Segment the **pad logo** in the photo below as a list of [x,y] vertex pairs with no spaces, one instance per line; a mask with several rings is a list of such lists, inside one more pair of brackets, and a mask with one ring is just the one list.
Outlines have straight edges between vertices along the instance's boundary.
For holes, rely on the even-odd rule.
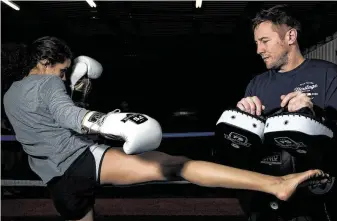
[[149,119],[147,118],[143,115],[139,114],[127,114],[126,117],[121,120],[122,122],[127,123],[125,122],[130,121],[136,124],[138,124],[138,125],[143,123],[147,121]]
[[280,165],[282,164],[282,160],[281,153],[274,153],[274,155],[268,156],[261,160],[260,163],[271,165]]
[[291,149],[295,150],[299,153],[306,153],[307,151],[303,149],[300,149],[306,147],[306,145],[305,145],[301,142],[298,143],[287,137],[278,137],[273,139],[275,140],[277,146],[281,146],[279,147],[286,149]]
[[232,143],[231,145],[235,148],[240,148],[239,144],[240,145],[248,147],[252,145],[249,143],[248,142],[248,138],[240,134],[234,132],[230,132],[230,134],[229,135],[225,134],[224,133],[224,138],[228,140],[232,141]]

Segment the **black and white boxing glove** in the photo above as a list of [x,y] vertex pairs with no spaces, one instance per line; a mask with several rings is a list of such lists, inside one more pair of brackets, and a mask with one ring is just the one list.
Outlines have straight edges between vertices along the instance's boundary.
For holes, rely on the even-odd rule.
[[144,152],[151,151],[156,149],[160,146],[162,138],[162,130],[160,124],[154,119],[149,116],[144,114],[134,113],[122,113],[118,110],[106,114],[95,111],[88,112],[85,116],[82,122],[82,131],[86,134],[90,134],[97,133],[108,139],[125,141],[123,145],[123,149],[126,154],[136,154]]
[[86,56],[80,56],[74,59],[74,63],[70,77],[71,86],[70,84],[71,92],[71,97],[75,104],[78,106],[86,108],[88,107],[87,98],[92,88],[91,79],[98,79],[101,75],[103,71],[102,65],[96,60],[90,57]]

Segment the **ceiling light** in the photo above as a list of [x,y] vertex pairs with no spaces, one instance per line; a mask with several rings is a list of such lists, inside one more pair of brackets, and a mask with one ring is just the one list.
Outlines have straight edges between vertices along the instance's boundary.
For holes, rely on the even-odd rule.
[[196,8],[201,8],[202,4],[202,0],[196,0]]
[[96,5],[93,0],[86,0],[87,3],[92,7],[96,7]]
[[20,10],[20,7],[17,5],[13,3],[8,0],[0,0],[3,2],[14,9],[18,11]]

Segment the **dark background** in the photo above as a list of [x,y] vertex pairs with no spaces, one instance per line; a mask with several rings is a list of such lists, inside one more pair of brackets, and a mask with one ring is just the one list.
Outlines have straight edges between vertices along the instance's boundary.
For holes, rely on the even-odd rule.
[[[263,62],[256,54],[256,49],[249,21],[260,9],[286,3],[292,6],[302,24],[304,32],[300,41],[301,49],[304,50],[322,41],[337,31],[337,2],[278,2],[204,1],[200,9],[195,9],[195,1],[149,2],[121,2],[95,1],[97,8],[92,8],[84,1],[39,1],[33,2],[15,1],[20,7],[21,11],[16,11],[5,4],[1,4],[1,45],[12,43],[30,43],[41,36],[52,35],[63,39],[69,44],[76,56],[85,55],[92,57],[102,63],[104,70],[102,77],[93,81],[93,89],[89,101],[91,109],[107,112],[117,108],[121,108],[149,114],[157,119],[162,125],[165,132],[212,131],[218,118],[224,109],[235,104],[243,96],[246,86],[251,78],[265,70]],[[175,197],[187,199],[191,197],[212,198],[233,197],[233,191],[226,189],[214,189],[204,188],[193,185],[146,185],[144,186],[114,190],[107,188],[98,194],[99,198],[126,198]],[[214,146],[214,141],[210,136],[200,138],[187,138],[165,139],[159,150],[173,154],[184,155],[194,159],[213,161],[221,158]],[[2,142],[2,179],[38,179],[30,170],[19,142]],[[46,205],[39,205],[33,200],[25,203],[31,205],[24,207],[22,202],[4,201],[2,211],[10,216],[10,220],[16,220],[11,216],[25,216],[21,220],[29,220],[26,216],[35,216],[30,220],[46,220]],[[45,189],[21,187],[2,187],[11,194],[7,198],[40,198],[49,197]],[[213,202],[212,207],[218,207],[222,220],[240,220],[234,217],[224,216],[225,211],[235,211],[238,204]],[[114,214],[112,202],[106,204],[106,214]],[[175,116],[176,111],[189,111],[190,116]],[[169,205],[171,213],[176,213],[181,205]],[[156,205],[149,205],[149,210],[152,215],[158,210]],[[2,134],[13,134],[2,127]],[[202,211],[189,211],[193,214],[202,214]],[[193,206],[196,201],[187,201]],[[123,207],[126,203],[117,201]],[[12,215],[13,208],[18,209]],[[151,220],[164,219],[160,217]],[[163,208],[168,206],[160,204]]]
[[[304,32],[301,41],[301,46],[303,50],[323,40],[337,31],[337,2],[262,2],[252,1],[248,2],[230,1],[216,2],[204,1],[201,8],[197,9],[194,2],[120,2],[96,1],[97,8],[91,8],[85,1],[67,2],[38,1],[33,2],[17,1],[21,11],[16,11],[2,3],[2,45],[9,42],[29,43],[39,37],[47,35],[52,35],[63,39],[70,45],[76,56],[85,55],[92,57],[102,63],[104,70],[102,77],[94,82],[93,89],[90,99],[90,108],[107,112],[120,107],[122,102],[127,102],[129,110],[147,113],[158,119],[163,125],[164,132],[175,131],[206,131],[211,130],[224,108],[234,105],[243,96],[246,85],[253,76],[264,71],[264,65],[256,53],[256,49],[250,25],[250,20],[258,10],[280,3],[291,5],[302,23]],[[195,117],[172,117],[172,113],[181,109],[195,112]]]

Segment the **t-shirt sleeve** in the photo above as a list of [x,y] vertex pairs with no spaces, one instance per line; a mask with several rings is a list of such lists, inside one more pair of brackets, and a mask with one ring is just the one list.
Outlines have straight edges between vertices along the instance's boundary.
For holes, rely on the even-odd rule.
[[325,109],[328,119],[330,118],[332,120],[336,122],[337,122],[337,65],[328,69],[327,74],[327,89],[325,99]]
[[[332,129],[334,133],[334,137],[331,146],[334,147],[337,145],[337,135],[336,137],[337,131],[337,65],[335,65],[327,70],[327,79],[326,81],[327,87],[325,99],[325,114],[327,119],[330,124],[331,122],[331,129]],[[333,162],[335,162],[336,150],[335,148],[331,148],[331,153],[327,154],[328,156],[328,161]]]
[[254,88],[254,84],[255,78],[253,78],[248,84],[246,88],[244,97],[253,96],[255,96]]
[[58,122],[61,127],[67,128],[75,131],[81,134],[81,124],[84,117],[88,110],[76,106],[70,97],[67,93],[66,88],[63,81],[59,77],[55,76],[51,76],[40,86],[40,95],[42,100],[48,107],[51,114],[56,122]]

